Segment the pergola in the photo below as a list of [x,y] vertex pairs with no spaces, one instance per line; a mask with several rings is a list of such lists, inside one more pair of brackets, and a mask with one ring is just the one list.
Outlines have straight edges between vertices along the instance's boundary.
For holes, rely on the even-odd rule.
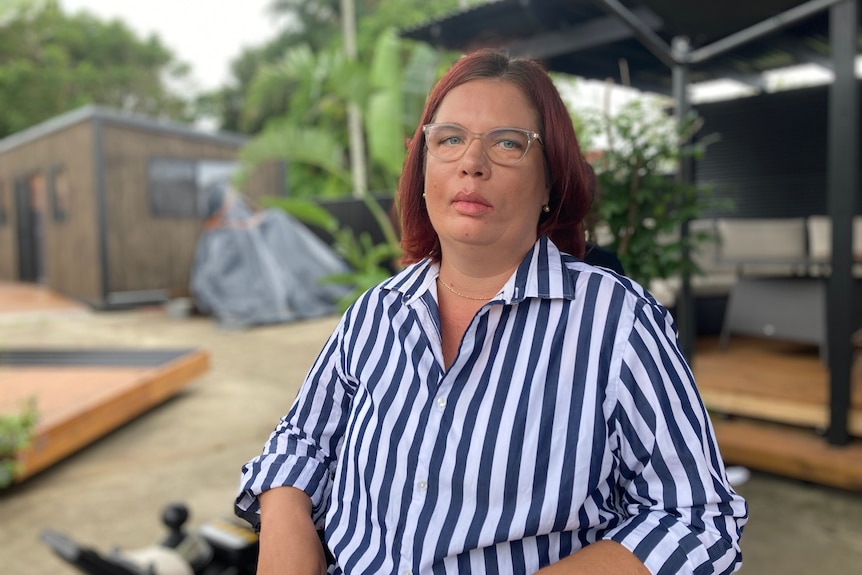
[[[852,326],[853,286],[852,221],[858,185],[859,133],[858,91],[855,70],[860,13],[857,0],[724,0],[720,2],[681,0],[495,0],[404,31],[402,35],[442,48],[465,51],[486,46],[505,48],[511,55],[541,59],[549,70],[597,80],[612,78],[639,90],[673,95],[678,118],[689,112],[689,86],[693,83],[729,78],[762,88],[764,71],[812,62],[832,70],[835,78],[829,91],[828,132],[828,213],[832,221],[831,273],[827,285],[828,364],[830,375],[830,425],[826,435],[831,444],[845,444],[850,440],[847,427],[852,377]],[[677,314],[683,351],[691,358],[694,338],[693,300],[686,277]],[[678,176],[691,180],[691,167],[683,165]]]

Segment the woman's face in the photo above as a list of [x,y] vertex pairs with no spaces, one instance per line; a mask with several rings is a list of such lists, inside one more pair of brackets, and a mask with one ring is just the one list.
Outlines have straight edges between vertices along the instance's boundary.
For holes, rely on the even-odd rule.
[[[439,237],[443,255],[448,249],[494,247],[501,253],[521,257],[532,247],[537,238],[537,227],[542,208],[549,200],[542,146],[538,141],[532,142],[525,157],[515,165],[501,165],[491,161],[483,148],[481,140],[475,139],[466,140],[466,151],[461,159],[446,161],[426,153],[425,166],[425,200],[431,222]],[[513,84],[497,80],[475,80],[452,89],[442,101],[432,122],[457,124],[474,133],[484,133],[497,127],[514,127],[539,132],[537,114],[519,88]]]

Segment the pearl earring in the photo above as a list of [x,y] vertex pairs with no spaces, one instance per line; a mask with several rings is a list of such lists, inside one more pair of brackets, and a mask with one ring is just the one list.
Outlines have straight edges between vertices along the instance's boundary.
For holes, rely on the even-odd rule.
[[550,208],[548,204],[546,204],[542,206],[542,210],[544,213],[548,213],[550,212]]

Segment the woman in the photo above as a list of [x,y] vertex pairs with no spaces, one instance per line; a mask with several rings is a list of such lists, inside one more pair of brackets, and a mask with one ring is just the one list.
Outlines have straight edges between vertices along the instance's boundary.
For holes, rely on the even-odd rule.
[[314,364],[290,412],[280,422],[260,456],[246,464],[236,511],[261,528],[260,573],[324,573],[328,565],[315,528],[323,528],[331,573],[595,573],[730,573],[740,566],[739,535],[747,517],[746,503],[729,487],[706,412],[698,396],[668,312],[631,280],[583,262],[584,236],[581,222],[590,204],[589,177],[566,109],[547,74],[536,63],[482,50],[461,58],[433,89],[409,149],[398,192],[406,269],[361,297],[345,315]]

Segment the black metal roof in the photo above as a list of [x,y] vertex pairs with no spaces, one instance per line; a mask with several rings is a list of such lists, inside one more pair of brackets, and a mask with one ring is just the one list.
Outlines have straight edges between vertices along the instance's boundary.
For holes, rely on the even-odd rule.
[[643,90],[670,93],[672,81],[667,63],[639,39],[633,30],[608,8],[609,2],[623,5],[658,39],[669,47],[674,37],[687,37],[696,55],[705,56],[715,43],[735,34],[771,31],[731,50],[699,62],[690,62],[690,81],[694,83],[715,79],[730,78],[754,84],[762,81],[761,72],[809,62],[829,66],[828,7],[836,0],[622,0],[495,0],[402,31],[402,36],[424,41],[441,48],[465,51],[484,46],[506,48],[512,55],[532,57],[543,61],[550,70],[598,80],[611,79]]

